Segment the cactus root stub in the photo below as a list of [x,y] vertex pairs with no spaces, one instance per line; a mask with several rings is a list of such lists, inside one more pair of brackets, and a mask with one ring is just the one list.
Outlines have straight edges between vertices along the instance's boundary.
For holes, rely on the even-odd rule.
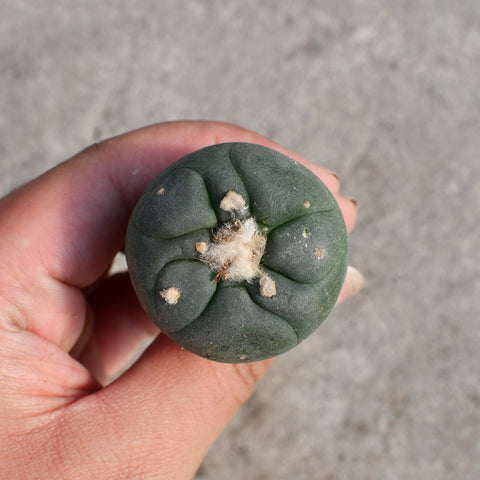
[[230,363],[243,363],[266,359],[288,351],[313,332],[331,311],[340,292],[347,268],[347,236],[342,214],[334,198],[322,181],[306,168],[279,152],[257,145],[245,143],[226,143],[207,147],[183,157],[157,176],[140,199],[133,212],[127,229],[126,254],[131,280],[140,302],[147,313],[163,332],[182,347],[211,360]]

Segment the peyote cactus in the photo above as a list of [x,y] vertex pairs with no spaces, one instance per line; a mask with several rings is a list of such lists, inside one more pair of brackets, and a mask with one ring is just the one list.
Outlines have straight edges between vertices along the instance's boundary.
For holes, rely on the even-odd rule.
[[228,143],[207,147],[186,156],[173,164],[154,179],[135,207],[129,223],[126,241],[126,255],[132,283],[143,308],[163,332],[183,347],[201,356],[220,362],[237,363],[256,361],[275,356],[292,348],[314,331],[333,308],[344,280],[347,263],[347,237],[342,214],[334,198],[327,188],[312,172],[279,152],[257,145],[245,143]]

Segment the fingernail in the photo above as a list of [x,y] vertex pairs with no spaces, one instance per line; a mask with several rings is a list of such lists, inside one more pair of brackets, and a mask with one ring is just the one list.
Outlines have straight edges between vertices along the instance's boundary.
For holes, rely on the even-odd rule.
[[347,271],[345,281],[345,285],[348,291],[350,296],[353,296],[359,293],[362,289],[365,283],[365,279],[363,275],[360,271],[350,265],[347,267]]
[[354,197],[346,196],[344,197],[346,198],[356,207],[358,207],[358,202]]
[[339,181],[340,181],[340,178],[339,173],[338,175],[335,171],[328,169],[327,168],[327,173],[333,176]]

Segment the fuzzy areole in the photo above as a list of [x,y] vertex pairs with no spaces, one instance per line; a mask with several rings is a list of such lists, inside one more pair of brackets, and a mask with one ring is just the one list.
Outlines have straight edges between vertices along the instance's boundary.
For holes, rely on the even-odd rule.
[[159,175],[148,188],[134,209],[127,231],[126,252],[131,279],[142,306],[163,332],[183,347],[209,359],[224,362],[244,362],[262,360],[289,350],[314,331],[333,308],[344,280],[347,262],[346,230],[339,207],[325,185],[309,170],[276,151],[254,144],[232,143],[206,147],[179,160]]
[[216,228],[212,235],[212,243],[208,244],[201,242],[196,248],[202,258],[213,271],[217,272],[216,281],[229,280],[236,282],[250,282],[254,279],[259,279],[260,295],[270,297],[276,294],[275,282],[260,268],[260,261],[265,251],[266,241],[266,236],[261,233],[254,218],[250,217],[244,218],[248,210],[244,199],[237,192],[229,191],[220,203],[220,209],[231,212],[234,219]]

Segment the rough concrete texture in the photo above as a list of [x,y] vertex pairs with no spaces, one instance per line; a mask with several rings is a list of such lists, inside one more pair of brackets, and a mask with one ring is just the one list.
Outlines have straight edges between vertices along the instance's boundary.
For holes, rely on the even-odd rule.
[[367,282],[362,294],[336,309],[321,329],[296,349],[278,359],[263,382],[212,449],[197,475],[198,479],[309,480],[480,479],[480,271],[478,214],[480,207],[480,11],[478,0],[391,1],[387,0],[205,1],[161,0],[32,2],[4,0],[0,7],[0,190],[3,194],[94,141],[153,122],[187,118],[207,118],[237,123],[265,134],[309,158],[340,173],[344,192],[356,196],[360,205],[358,224],[351,241],[350,262],[364,272]]

